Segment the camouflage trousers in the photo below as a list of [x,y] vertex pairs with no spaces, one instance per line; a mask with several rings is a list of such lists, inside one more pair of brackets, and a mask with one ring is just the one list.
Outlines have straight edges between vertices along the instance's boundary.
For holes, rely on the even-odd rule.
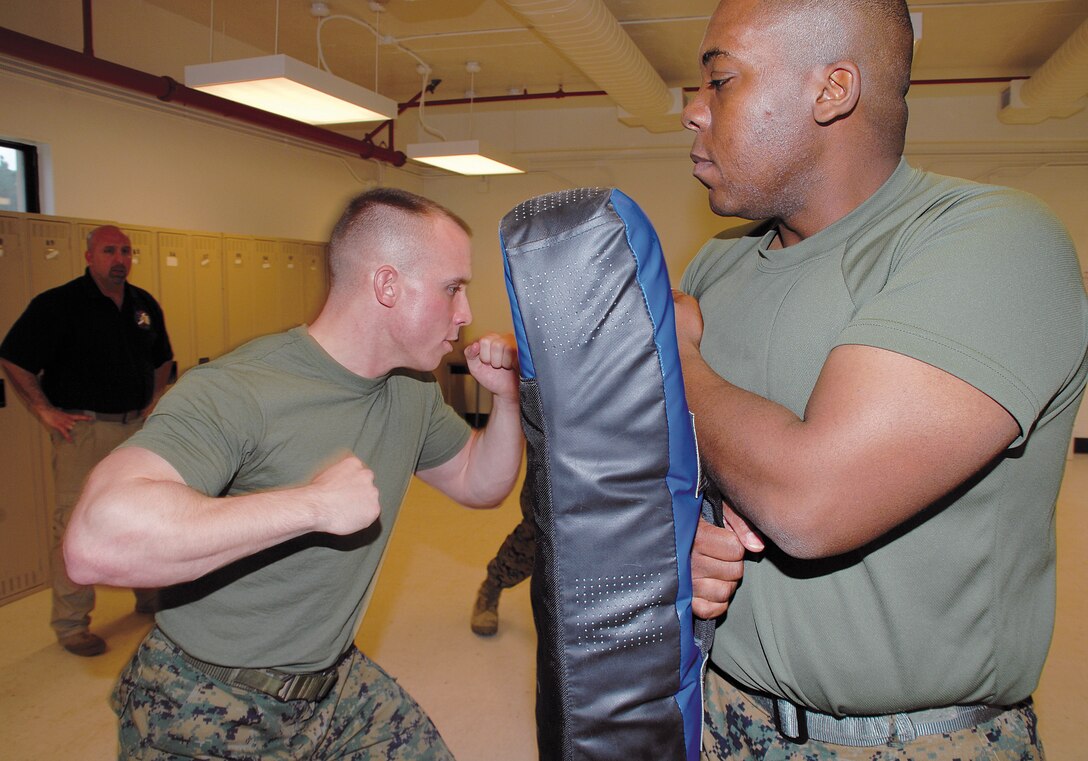
[[1036,732],[1036,717],[1029,702],[1006,711],[989,722],[951,733],[922,736],[910,742],[889,744],[873,747],[856,747],[828,744],[810,740],[802,744],[795,744],[779,735],[769,714],[712,669],[708,669],[704,683],[704,723],[702,761],[913,761],[1044,761],[1043,749]]
[[527,486],[523,486],[520,496],[520,503],[523,517],[521,521],[506,538],[500,547],[496,555],[488,564],[487,570],[488,580],[496,584],[501,589],[513,587],[530,576],[533,568],[535,553],[536,528]]
[[119,718],[120,759],[232,759],[240,761],[283,761],[299,759],[351,759],[355,761],[450,761],[454,760],[431,720],[395,680],[353,646],[338,666],[338,681],[326,697],[319,701],[296,700],[283,702],[259,692],[234,687],[213,679],[184,661],[178,648],[154,628],[121,674],[111,697],[111,706]]

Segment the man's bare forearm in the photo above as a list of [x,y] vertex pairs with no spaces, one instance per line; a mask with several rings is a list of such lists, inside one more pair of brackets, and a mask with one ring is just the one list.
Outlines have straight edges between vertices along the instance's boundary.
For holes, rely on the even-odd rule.
[[497,504],[509,494],[516,482],[521,467],[524,439],[521,424],[519,401],[495,397],[486,428],[475,433],[466,480],[473,485],[474,501],[470,506],[492,506]]
[[92,471],[69,524],[64,549],[68,572],[74,581],[136,587],[157,587],[188,581],[267,548],[315,530],[343,535],[370,526],[380,511],[372,473],[351,455],[322,471],[308,484],[245,496],[219,498],[205,496],[185,485],[176,471],[155,454],[138,448],[121,448],[110,455]]
[[31,411],[40,416],[40,410],[52,409],[53,405],[49,401],[42,390],[38,376],[7,360],[0,359],[0,365],[4,370],[17,394]]

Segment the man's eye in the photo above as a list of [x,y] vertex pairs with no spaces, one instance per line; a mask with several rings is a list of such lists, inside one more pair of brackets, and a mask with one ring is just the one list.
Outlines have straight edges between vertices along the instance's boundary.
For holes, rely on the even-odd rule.
[[708,86],[716,91],[721,89],[729,80],[729,78],[722,78],[718,79],[712,79],[708,81]]

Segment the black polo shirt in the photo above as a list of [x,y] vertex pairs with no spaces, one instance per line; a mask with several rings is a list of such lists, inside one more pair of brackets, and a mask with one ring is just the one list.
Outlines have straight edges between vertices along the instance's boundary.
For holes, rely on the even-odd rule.
[[83,276],[37,295],[14,324],[0,346],[0,357],[34,374],[40,374],[42,390],[51,403],[58,408],[91,410],[103,413],[118,413],[141,409],[150,402],[153,392],[155,369],[173,357],[161,308],[148,292],[126,282],[121,310],[99,290],[86,269]]

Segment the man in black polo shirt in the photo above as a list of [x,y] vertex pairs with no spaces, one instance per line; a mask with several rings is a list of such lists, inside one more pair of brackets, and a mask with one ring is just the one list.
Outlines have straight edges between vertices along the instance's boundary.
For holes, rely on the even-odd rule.
[[[89,233],[85,257],[88,266],[83,276],[35,296],[0,345],[0,363],[16,391],[49,432],[54,450],[55,508],[53,518],[53,606],[51,623],[62,646],[76,655],[93,656],[105,651],[105,641],[88,631],[94,599],[94,587],[77,585],[68,578],[60,549],[62,536],[85,476],[96,463],[139,428],[146,412],[165,388],[173,356],[161,309],[151,294],[126,282],[133,261],[130,240],[117,226],[101,226]],[[154,590],[136,590],[138,612],[154,612]]]

